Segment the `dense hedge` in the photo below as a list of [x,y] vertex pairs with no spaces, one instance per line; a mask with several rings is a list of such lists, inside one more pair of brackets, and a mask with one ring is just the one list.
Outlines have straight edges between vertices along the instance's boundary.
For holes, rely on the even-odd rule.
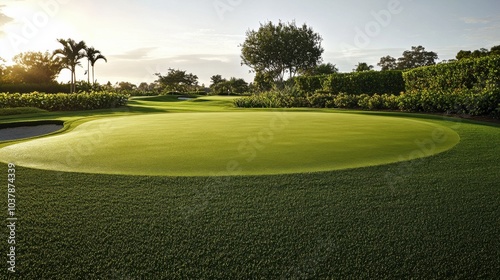
[[358,95],[341,93],[336,95],[315,93],[309,95],[291,94],[283,92],[269,92],[236,99],[234,103],[236,107],[259,108],[280,108],[303,107],[330,108],[360,109],[369,110],[396,110],[412,112],[431,112],[457,114],[464,114],[476,116],[485,115],[500,118],[500,88],[493,89],[489,88],[479,92],[474,90],[466,89],[451,91],[415,91],[398,95],[390,94],[375,94],[371,95],[365,94]]
[[297,90],[303,93],[313,93],[319,90],[322,90],[324,81],[328,78],[328,75],[320,75],[318,76],[299,76],[294,78],[293,83],[293,84]]
[[455,62],[418,68],[404,72],[403,75],[407,91],[428,90],[438,90],[475,89],[479,91],[488,86],[500,86],[500,56],[489,56],[487,57],[472,59],[466,59]]
[[323,82],[322,90],[335,94],[343,93],[354,94],[367,94],[372,95],[376,93],[381,93],[398,94],[404,90],[404,83],[402,73],[401,71],[367,71],[363,72],[345,73],[340,73],[329,75]]
[[52,83],[50,84],[0,84],[0,92],[15,93],[29,93],[33,92],[58,93],[69,93],[71,87],[67,84],[62,84]]
[[105,91],[103,92],[77,93],[71,94],[60,93],[56,94],[50,94],[34,92],[28,94],[12,93],[0,93],[0,108],[33,107],[51,111],[91,110],[113,108],[123,106],[127,103],[128,95]]

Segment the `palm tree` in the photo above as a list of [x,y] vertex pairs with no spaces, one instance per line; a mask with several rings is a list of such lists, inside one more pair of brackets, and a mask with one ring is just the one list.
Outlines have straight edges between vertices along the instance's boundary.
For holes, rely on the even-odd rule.
[[76,42],[72,39],[58,39],[57,41],[63,45],[63,49],[58,49],[54,51],[53,56],[59,55],[62,57],[63,67],[69,69],[71,72],[71,87],[70,91],[72,94],[75,90],[76,76],[76,66],[81,65],[80,60],[85,57],[85,53],[86,45],[84,41]]
[[86,51],[86,56],[88,60],[88,71],[87,69],[88,77],[88,81],[90,84],[90,66],[92,66],[92,78],[93,84],[95,83],[94,72],[94,66],[97,60],[102,59],[106,62],[108,62],[107,61],[106,57],[102,55],[100,51],[93,48],[94,47],[90,47],[85,49]]

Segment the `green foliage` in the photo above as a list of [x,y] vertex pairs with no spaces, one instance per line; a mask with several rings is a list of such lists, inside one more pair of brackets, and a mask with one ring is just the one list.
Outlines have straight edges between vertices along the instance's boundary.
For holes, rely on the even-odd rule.
[[500,56],[488,56],[476,59],[465,59],[455,62],[426,67],[419,68],[404,72],[403,75],[407,91],[424,90],[430,90],[435,91],[444,90],[467,89],[474,89],[479,91],[488,86],[500,86]]
[[257,31],[253,30],[247,31],[245,41],[241,46],[242,55],[241,53],[242,63],[250,67],[254,72],[266,74],[270,76],[274,82],[282,83],[286,74],[293,78],[298,72],[305,72],[317,66],[321,61],[321,56],[324,50],[321,46],[322,37],[305,24],[298,26],[294,22],[288,23],[280,22],[276,25],[270,22],[261,25]]
[[0,84],[0,92],[13,93],[28,93],[36,91],[38,92],[53,93],[70,93],[70,85],[68,84],[48,83],[50,84]]
[[362,94],[358,95],[354,94],[339,93],[338,95],[317,93],[304,96],[305,95],[296,93],[294,95],[284,91],[273,91],[233,100],[236,107],[263,108],[285,108],[296,107],[329,108],[359,109],[368,110],[398,110],[410,112],[429,112],[440,113],[461,114],[477,116],[483,116],[499,117],[500,92],[500,88],[489,88],[479,92],[466,89],[452,91],[448,90],[434,91],[427,90],[421,91],[415,91],[398,95],[388,94],[372,94],[374,95]]
[[323,75],[317,75],[315,76],[298,76],[294,78],[293,79],[294,87],[299,91],[303,93],[312,93],[322,89],[324,80],[329,76]]
[[161,75],[160,73],[156,73],[156,76],[158,76],[158,80],[154,81],[160,84],[164,87],[164,90],[170,91],[185,92],[189,91],[196,90],[198,86],[198,77],[191,73],[187,73],[186,71],[182,71],[177,69],[172,69],[170,68],[166,76]]
[[34,92],[29,94],[12,93],[0,93],[0,108],[34,107],[45,110],[54,111],[92,110],[99,109],[115,108],[126,105],[128,99],[128,95],[111,92],[99,92],[79,93],[67,94],[63,93],[55,94],[50,94]]
[[437,53],[433,52],[425,51],[425,48],[422,46],[412,46],[411,50],[407,50],[403,52],[402,56],[397,59],[393,57],[389,56],[382,57],[377,65],[381,67],[382,71],[391,70],[406,70],[420,67],[424,66],[435,65],[438,58]]
[[369,71],[373,70],[374,66],[373,65],[369,65],[365,62],[359,62],[356,66],[356,68],[352,70],[355,72],[360,72]]
[[57,76],[62,68],[62,60],[58,58],[54,58],[49,52],[41,53],[43,52],[26,52],[17,55],[12,59],[15,63],[14,65],[6,67],[4,75],[2,79],[5,83],[16,84],[49,84],[54,83]]
[[376,93],[381,93],[398,94],[404,90],[404,83],[402,73],[401,71],[367,71],[363,72],[330,74],[323,84],[323,90],[328,91],[334,94],[344,93],[353,94],[367,94],[372,95]]
[[70,38],[68,39],[59,39],[57,40],[63,47],[54,51],[52,56],[59,56],[63,68],[68,68],[71,72],[71,88],[70,92],[76,92],[75,86],[76,80],[76,66],[81,65],[80,60],[85,57],[86,43],[83,41],[77,42]]
[[249,91],[248,83],[246,83],[244,79],[238,79],[233,77],[228,80],[220,78],[220,74],[212,77],[213,84],[210,87],[212,95],[240,95],[245,93]]
[[474,58],[478,58],[493,55],[500,55],[500,45],[496,45],[498,46],[494,46],[489,50],[491,51],[486,50],[488,49],[482,48],[478,50],[470,51],[461,50],[457,53],[456,58],[458,60]]
[[233,102],[236,107],[253,108],[281,108],[304,107],[309,107],[310,105],[307,98],[293,88],[287,88],[283,90],[277,90],[259,93],[244,97],[235,99]]
[[16,108],[0,108],[0,116],[6,116],[15,115],[28,114],[43,113],[48,111],[40,109],[39,108],[29,107],[18,107]]

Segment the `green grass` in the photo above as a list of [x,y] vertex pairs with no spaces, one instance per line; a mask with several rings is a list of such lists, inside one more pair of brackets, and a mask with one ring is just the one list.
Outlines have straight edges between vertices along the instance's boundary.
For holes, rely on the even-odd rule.
[[[360,278],[367,279],[443,279],[495,279],[500,273],[500,196],[499,180],[500,129],[498,125],[476,123],[430,116],[383,113],[374,113],[378,116],[397,116],[444,126],[458,133],[461,141],[450,150],[433,156],[392,164],[345,170],[312,173],[259,176],[208,177],[176,177],[103,175],[47,171],[17,167],[18,263],[18,279],[318,279]],[[82,122],[87,118],[75,113],[68,117]],[[7,174],[6,165],[0,164],[0,174]],[[5,278],[8,272],[4,269],[0,274]],[[7,209],[5,198],[0,207]],[[162,110],[168,110],[168,104],[162,104]],[[121,115],[125,112],[114,112],[110,115]],[[4,242],[4,254],[8,245]],[[171,106],[191,106],[182,104]]]
[[[428,156],[449,149],[459,141],[458,135],[452,130],[432,123],[398,118],[352,114],[340,114],[305,112],[243,112],[213,113],[157,114],[104,118],[84,123],[63,135],[26,142],[0,149],[0,159],[23,166],[51,170],[94,173],[142,175],[198,176],[221,175],[254,175],[311,172],[351,168],[407,160],[409,156],[416,157]],[[437,140],[432,138],[435,132],[442,133]]]

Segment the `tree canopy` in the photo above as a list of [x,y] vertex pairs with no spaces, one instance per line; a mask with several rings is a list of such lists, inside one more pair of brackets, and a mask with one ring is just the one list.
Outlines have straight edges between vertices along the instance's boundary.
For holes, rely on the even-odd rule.
[[240,45],[242,53],[241,56],[242,64],[249,66],[254,72],[260,76],[264,76],[271,77],[274,82],[283,83],[287,73],[291,77],[295,76],[298,72],[305,72],[317,66],[322,61],[321,56],[324,50],[321,46],[322,37],[305,24],[301,26],[297,26],[295,22],[287,23],[280,22],[276,25],[271,22],[261,24],[258,30],[250,30],[246,32],[246,39],[244,43]]
[[54,51],[53,56],[58,56],[62,58],[63,67],[69,69],[71,72],[71,92],[75,92],[76,74],[76,66],[81,65],[80,60],[85,57],[86,43],[83,41],[77,42],[72,39],[59,39],[57,40],[63,47]]
[[49,52],[41,53],[43,52],[26,52],[14,56],[13,60],[15,64],[11,66],[6,67],[3,79],[4,81],[9,83],[42,84],[54,83],[62,67],[62,61],[58,58],[53,58]]
[[352,70],[356,72],[370,71],[373,70],[374,66],[373,65],[369,65],[365,62],[359,62],[356,66],[356,68]]
[[491,55],[500,55],[500,45],[496,45],[498,46],[493,46],[489,51],[485,48],[480,48],[479,50],[469,51],[461,50],[457,53],[456,58],[458,60],[470,58],[478,58]]
[[381,67],[383,71],[388,70],[404,70],[411,69],[423,66],[435,65],[438,58],[437,53],[430,51],[426,51],[423,46],[412,46],[411,50],[407,50],[403,52],[402,56],[397,59],[389,56],[382,57],[377,65]]
[[154,75],[158,76],[158,80],[155,81],[159,83],[167,90],[174,91],[179,91],[179,92],[192,90],[196,88],[198,84],[198,77],[190,73],[176,69],[169,68],[169,70],[166,76],[161,75],[159,72]]

